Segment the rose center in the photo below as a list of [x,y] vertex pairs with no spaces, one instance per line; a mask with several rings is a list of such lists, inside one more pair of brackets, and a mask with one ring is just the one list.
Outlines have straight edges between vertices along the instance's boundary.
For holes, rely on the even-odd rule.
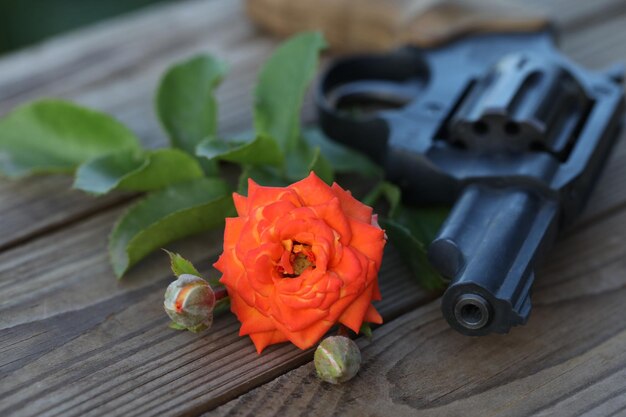
[[309,268],[315,269],[315,256],[310,245],[300,243],[300,242],[288,240],[283,242],[285,249],[277,268],[280,275],[285,278],[294,278],[300,276],[303,272]]

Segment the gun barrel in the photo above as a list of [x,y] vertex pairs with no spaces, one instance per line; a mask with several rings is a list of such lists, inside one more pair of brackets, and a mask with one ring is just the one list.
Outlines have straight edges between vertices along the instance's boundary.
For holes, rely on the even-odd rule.
[[471,185],[465,189],[440,231],[438,236],[429,247],[429,258],[434,267],[452,281],[442,299],[442,310],[450,325],[465,334],[472,335],[486,334],[492,332],[507,333],[512,325],[524,324],[527,320],[531,309],[530,288],[534,278],[534,268],[541,256],[553,243],[557,228],[558,206],[557,202],[530,191],[515,187],[498,188],[481,185]]

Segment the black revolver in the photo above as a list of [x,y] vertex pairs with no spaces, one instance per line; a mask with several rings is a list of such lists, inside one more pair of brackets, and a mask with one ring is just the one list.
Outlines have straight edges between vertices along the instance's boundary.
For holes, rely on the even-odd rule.
[[316,92],[316,99],[321,127],[329,137],[362,151],[384,167],[387,178],[402,187],[405,200],[410,203],[454,203],[452,211],[428,249],[429,261],[450,283],[442,298],[443,315],[452,327],[467,335],[509,332],[511,326],[525,324],[531,311],[530,293],[535,267],[553,244],[558,233],[571,225],[582,209],[621,129],[624,109],[623,70],[620,66],[598,72],[586,70],[557,51],[550,29],[527,33],[475,34],[435,48],[404,47],[391,54],[352,56],[335,61],[322,76]]

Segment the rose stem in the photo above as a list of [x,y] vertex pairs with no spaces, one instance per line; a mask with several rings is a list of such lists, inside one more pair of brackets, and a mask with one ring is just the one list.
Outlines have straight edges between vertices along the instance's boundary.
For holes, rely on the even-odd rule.
[[218,286],[213,288],[214,293],[215,297],[215,300],[218,301],[224,298],[228,297],[228,294],[225,286]]
[[349,331],[347,327],[343,325],[339,325],[338,332],[337,330],[337,335],[342,336],[349,337]]

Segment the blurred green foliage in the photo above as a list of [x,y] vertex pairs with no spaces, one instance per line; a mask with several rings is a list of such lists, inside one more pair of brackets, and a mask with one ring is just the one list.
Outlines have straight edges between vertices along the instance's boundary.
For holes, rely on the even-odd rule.
[[137,9],[150,4],[174,0],[0,0],[0,54],[32,44],[51,36],[57,34],[104,19]]

